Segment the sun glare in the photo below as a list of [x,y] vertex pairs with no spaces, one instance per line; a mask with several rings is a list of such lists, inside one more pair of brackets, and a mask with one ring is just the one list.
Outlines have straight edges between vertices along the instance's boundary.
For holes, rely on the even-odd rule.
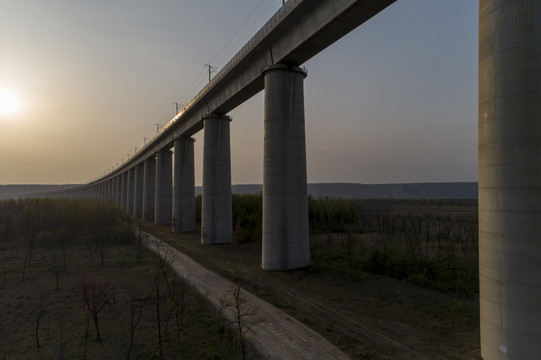
[[8,115],[14,113],[19,109],[20,103],[19,99],[16,93],[4,87],[0,87],[0,114]]

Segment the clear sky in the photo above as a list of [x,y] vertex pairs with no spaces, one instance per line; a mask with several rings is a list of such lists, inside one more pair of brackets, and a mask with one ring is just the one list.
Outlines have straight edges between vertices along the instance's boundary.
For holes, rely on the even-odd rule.
[[[203,64],[222,67],[282,4],[282,0],[0,0],[0,184],[55,184],[87,182],[117,165],[156,132],[156,122],[162,126],[174,116],[174,102],[185,103],[209,80]],[[344,182],[371,183],[477,181],[477,54],[478,2],[470,0],[399,0],[387,9],[306,63],[305,97],[308,182]],[[232,182],[237,184],[262,182],[263,137],[263,99],[261,93],[231,112]],[[196,135],[196,184],[201,184],[203,132]]]

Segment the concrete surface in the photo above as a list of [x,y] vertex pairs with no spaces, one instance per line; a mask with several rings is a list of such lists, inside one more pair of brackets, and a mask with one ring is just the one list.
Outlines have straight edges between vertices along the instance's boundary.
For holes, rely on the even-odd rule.
[[481,353],[484,360],[501,359],[541,359],[541,0],[480,0],[479,58],[479,244]]
[[232,242],[232,205],[231,180],[230,135],[230,123],[231,119],[227,116],[223,116],[211,114],[204,118],[203,170],[202,193],[201,238],[201,244],[211,244],[228,243]]
[[127,213],[131,215],[133,215],[134,211],[134,207],[135,181],[135,168],[131,167],[127,172]]
[[121,208],[125,210],[127,209],[128,201],[127,197],[128,193],[127,190],[128,186],[127,181],[128,183],[127,175],[127,171],[121,174]]
[[156,171],[155,194],[155,206],[154,210],[155,216],[155,224],[167,225],[171,224],[172,214],[172,153],[168,149],[160,151],[156,154]]
[[173,180],[173,219],[172,232],[191,232],[196,230],[195,189],[194,151],[194,138],[177,138],[174,142],[174,165],[173,169],[174,173]]
[[114,179],[114,185],[115,197],[115,201],[118,206],[121,206],[121,176],[116,176]]
[[133,215],[138,218],[142,218],[143,214],[143,168],[144,164],[140,164],[135,167],[134,191],[134,208]]
[[264,270],[286,270],[310,266],[310,251],[307,194],[307,185],[303,79],[306,75],[300,68],[281,65],[274,65],[264,71],[265,83],[264,154],[263,203],[262,266]]
[[143,164],[143,220],[147,221],[151,221],[154,213],[155,203],[155,186],[156,176],[155,172],[156,168],[156,164],[155,155],[146,159]]

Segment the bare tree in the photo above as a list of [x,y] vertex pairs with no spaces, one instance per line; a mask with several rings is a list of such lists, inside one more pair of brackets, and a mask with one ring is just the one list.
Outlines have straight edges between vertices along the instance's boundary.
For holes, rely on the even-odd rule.
[[247,360],[247,352],[246,335],[255,324],[260,321],[255,317],[256,308],[250,304],[242,292],[242,287],[238,284],[224,296],[221,302],[222,309],[219,310],[222,315],[222,320],[230,324],[234,327],[236,335],[235,338],[236,342],[235,353],[237,349],[237,346],[240,347],[242,358],[243,360]]
[[141,219],[137,218],[137,239],[138,243],[137,258],[138,261],[142,260],[142,242],[143,244],[142,238],[143,232],[142,234],[142,229],[141,225],[142,225]]
[[51,271],[54,275],[55,276],[56,284],[55,290],[59,290],[59,281],[62,269],[57,256],[57,254],[54,250],[52,251],[51,252],[51,268],[50,266]]
[[135,331],[139,324],[143,314],[143,310],[147,301],[147,299],[139,297],[140,298],[131,298],[130,301],[130,341],[127,354],[127,360],[129,360],[132,352],[133,351]]
[[73,240],[73,238],[71,234],[68,230],[64,228],[60,228],[56,233],[56,244],[59,248],[62,253],[63,266],[65,270],[66,268],[66,262],[67,252],[69,247]]
[[81,291],[85,307],[87,311],[87,316],[91,317],[95,326],[96,332],[96,340],[98,343],[101,339],[99,328],[99,318],[102,311],[106,309],[110,309],[112,304],[111,296],[109,290],[106,285],[94,279],[83,279],[81,286]]
[[[165,334],[167,333],[169,322],[174,312],[175,319],[177,338],[180,342],[181,332],[181,326],[185,305],[185,299],[191,287],[190,282],[181,276],[179,277],[171,273],[171,269],[168,264],[171,264],[175,259],[174,255],[169,248],[165,251],[163,256],[158,256],[159,268],[165,282],[167,288],[170,307],[166,321]],[[156,247],[158,255],[160,252],[160,243],[156,241],[154,245]]]
[[64,348],[63,329],[63,322],[61,317],[59,320],[59,327],[60,335],[59,342],[60,340],[59,347],[59,351],[58,360],[63,360],[64,352]]
[[156,270],[154,279],[154,283],[156,312],[156,321],[158,342],[159,352],[159,360],[163,360],[162,337],[161,320],[161,316],[160,301],[161,297],[160,290],[161,276],[160,271]]
[[35,335],[36,347],[39,348],[40,346],[39,337],[39,333],[40,323],[43,316],[45,312],[45,309],[46,299],[44,295],[39,295],[30,306],[32,310],[34,316],[35,322]]
[[29,267],[31,266],[32,258],[32,254],[35,243],[35,239],[34,235],[30,232],[29,239],[29,244],[24,262],[23,267],[21,279],[23,282],[25,278],[25,274],[27,263]]

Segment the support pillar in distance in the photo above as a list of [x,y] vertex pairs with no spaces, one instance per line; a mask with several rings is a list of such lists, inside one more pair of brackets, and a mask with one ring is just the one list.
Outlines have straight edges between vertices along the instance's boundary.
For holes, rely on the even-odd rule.
[[133,215],[134,205],[134,186],[135,174],[135,170],[133,167],[128,170],[127,171],[127,213],[131,215]]
[[196,226],[195,207],[195,188],[194,165],[194,139],[189,137],[180,137],[174,140],[174,155],[173,198],[173,219],[172,232],[190,232],[195,231]]
[[232,243],[232,205],[231,182],[230,137],[230,117],[223,115],[209,114],[203,119],[204,123],[204,137],[202,203],[201,240],[201,244],[209,244]]
[[172,152],[168,149],[157,152],[156,161],[156,172],[155,195],[155,224],[166,225],[170,225],[172,216]]
[[127,196],[128,194],[128,190],[127,192],[128,186],[128,180],[127,171],[126,171],[121,174],[121,206],[122,210],[127,210],[128,202]]
[[144,160],[143,167],[143,221],[154,221],[155,197],[156,166],[156,160],[155,155]]
[[133,215],[138,218],[142,218],[143,214],[143,169],[144,164],[140,164],[136,165],[135,168],[134,192],[134,210]]

